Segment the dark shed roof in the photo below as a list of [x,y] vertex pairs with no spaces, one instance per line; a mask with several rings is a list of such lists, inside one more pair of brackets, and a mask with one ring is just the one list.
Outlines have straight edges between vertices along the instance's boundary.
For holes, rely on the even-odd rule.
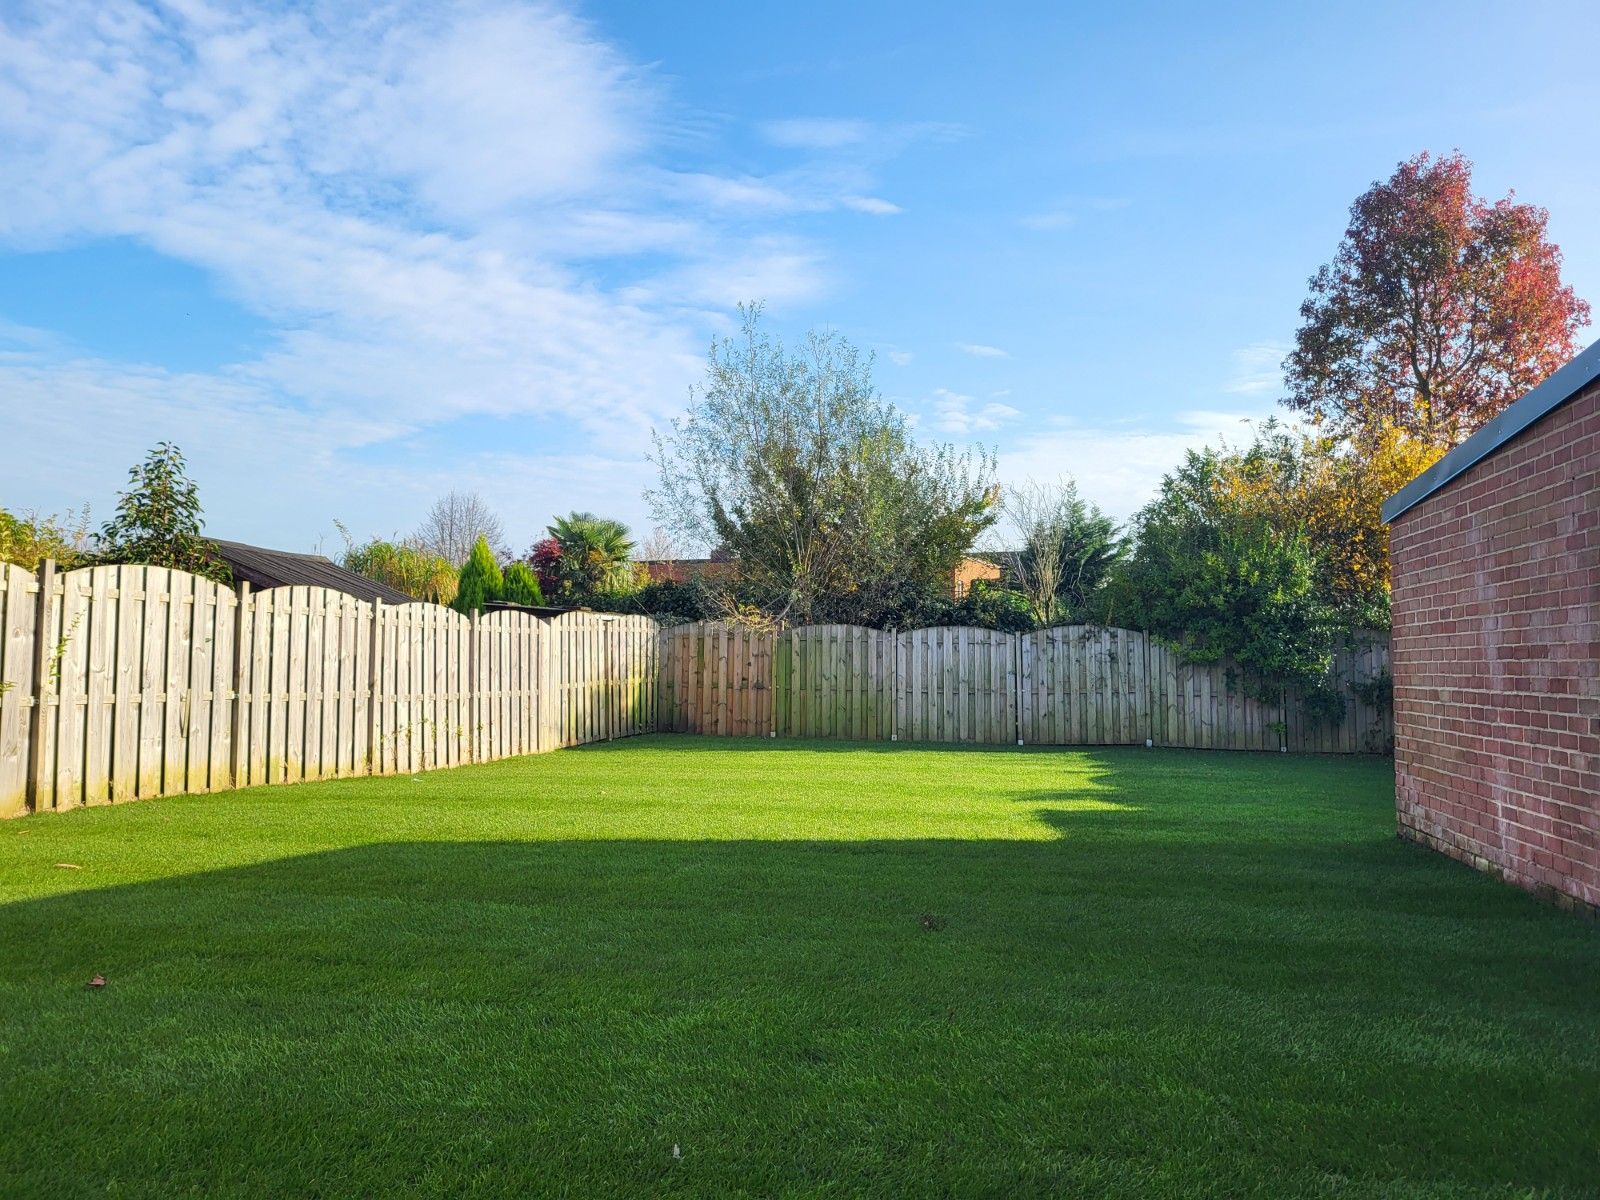
[[280,551],[229,541],[214,540],[219,556],[231,566],[236,582],[247,582],[256,589],[295,585],[318,586],[344,592],[370,602],[377,600],[390,604],[413,603],[417,599],[394,588],[338,566],[324,556]]
[[1487,423],[1385,502],[1382,509],[1383,521],[1389,522],[1441,489],[1552,411],[1576,396],[1600,377],[1600,342],[1597,341]]

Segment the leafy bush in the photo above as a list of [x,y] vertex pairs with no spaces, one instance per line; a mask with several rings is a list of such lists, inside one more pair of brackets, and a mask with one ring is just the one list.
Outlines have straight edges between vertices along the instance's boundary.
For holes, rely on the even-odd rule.
[[1025,632],[1036,627],[1032,605],[1022,593],[980,580],[973,583],[966,595],[947,609],[945,621],[940,623],[969,625],[1009,632]]
[[1163,480],[1161,492],[1136,518],[1137,548],[1115,582],[1116,599],[1125,618],[1166,639],[1194,662],[1237,661],[1252,677],[1251,690],[1263,696],[1289,685],[1308,695],[1319,686],[1331,662],[1333,636],[1339,621],[1316,587],[1319,563],[1302,528],[1240,500],[1227,485],[1217,451],[1189,452],[1184,465]]
[[506,602],[537,607],[545,602],[539,582],[526,562],[514,561],[507,566],[503,573],[503,588],[497,599]]
[[486,538],[480,535],[461,571],[457,593],[451,606],[458,612],[469,614],[481,610],[486,602],[499,599],[504,589],[504,577]]
[[202,537],[202,512],[195,484],[187,477],[185,459],[174,444],[163,441],[129,472],[129,489],[120,494],[115,516],[102,527],[99,561],[107,564],[136,563],[179,569],[227,584],[232,582],[231,568],[218,557],[216,545]]
[[62,569],[69,569],[87,561],[88,511],[87,507],[77,513],[69,513],[66,518],[29,512],[19,515],[0,509],[0,561],[14,563],[30,571],[37,570],[46,559],[53,559]]

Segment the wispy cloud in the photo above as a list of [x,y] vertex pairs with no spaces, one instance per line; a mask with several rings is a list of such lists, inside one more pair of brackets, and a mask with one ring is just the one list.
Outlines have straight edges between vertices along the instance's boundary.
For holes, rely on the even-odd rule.
[[837,118],[792,118],[767,122],[761,128],[765,137],[775,145],[808,149],[834,149],[864,143],[872,135],[873,126],[864,120]]
[[932,405],[934,427],[943,432],[959,435],[968,435],[997,430],[1021,417],[1021,411],[997,401],[981,402],[971,396],[941,388],[934,391]]
[[[41,448],[93,427],[114,479],[154,440],[181,434],[199,473],[226,478],[225,464],[249,461],[259,489],[325,503],[307,463],[332,480],[380,472],[381,450],[465,420],[529,419],[623,461],[641,450],[649,427],[678,406],[701,365],[705,333],[736,299],[813,300],[829,286],[830,270],[817,245],[759,221],[796,211],[845,207],[885,215],[894,209],[859,171],[768,179],[673,171],[661,166],[656,130],[672,120],[661,88],[581,20],[551,5],[492,0],[459,7],[395,0],[377,21],[355,6],[257,8],[194,0],[156,10],[134,0],[37,0],[0,14],[0,251],[124,237],[206,269],[226,293],[274,325],[269,351],[210,375],[174,375],[153,364],[97,362],[45,336],[7,330],[5,396],[37,398],[27,430]],[[7,483],[46,498],[63,486],[45,454],[27,454]],[[368,505],[380,515],[396,493],[377,489]],[[594,475],[595,502],[618,490]]]
[[903,367],[909,365],[913,360],[914,356],[912,352],[897,350],[889,350],[886,355],[890,362],[897,366]]
[[1092,423],[1063,418],[1049,420],[1010,448],[1002,448],[998,470],[1003,483],[1052,480],[1068,474],[1078,482],[1081,494],[1121,521],[1128,519],[1153,497],[1163,475],[1180,463],[1186,450],[1248,439],[1252,424],[1271,414],[1263,410],[1216,411],[1195,409],[1167,418],[1140,418],[1118,423]]
[[1019,217],[1017,223],[1023,228],[1039,232],[1061,231],[1077,227],[1086,214],[1104,213],[1126,208],[1130,202],[1126,198],[1101,196],[1083,196],[1068,198],[1050,207]]
[[954,347],[964,353],[975,357],[992,358],[1006,358],[1011,357],[1007,351],[990,345],[974,343],[956,342]]
[[871,215],[882,216],[899,214],[904,211],[900,206],[881,198],[868,196],[845,196],[840,201],[843,207]]
[[1262,341],[1234,350],[1232,354],[1232,373],[1221,389],[1227,394],[1247,396],[1264,396],[1281,391],[1283,386],[1282,362],[1292,348],[1284,343],[1273,341]]

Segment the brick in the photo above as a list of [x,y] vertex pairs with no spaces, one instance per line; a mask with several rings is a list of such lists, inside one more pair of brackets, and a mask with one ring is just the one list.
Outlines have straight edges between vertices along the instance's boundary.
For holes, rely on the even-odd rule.
[[1592,907],[1600,903],[1600,385],[1593,385],[1397,519],[1391,530],[1394,636],[1397,827],[1404,836],[1563,903]]

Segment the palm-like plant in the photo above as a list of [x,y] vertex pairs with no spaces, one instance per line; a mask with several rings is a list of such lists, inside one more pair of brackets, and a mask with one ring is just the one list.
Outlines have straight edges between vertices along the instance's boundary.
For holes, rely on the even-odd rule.
[[557,570],[562,588],[568,595],[579,598],[627,590],[633,581],[629,560],[634,548],[628,527],[621,522],[586,512],[573,512],[557,518],[547,529],[561,550]]

